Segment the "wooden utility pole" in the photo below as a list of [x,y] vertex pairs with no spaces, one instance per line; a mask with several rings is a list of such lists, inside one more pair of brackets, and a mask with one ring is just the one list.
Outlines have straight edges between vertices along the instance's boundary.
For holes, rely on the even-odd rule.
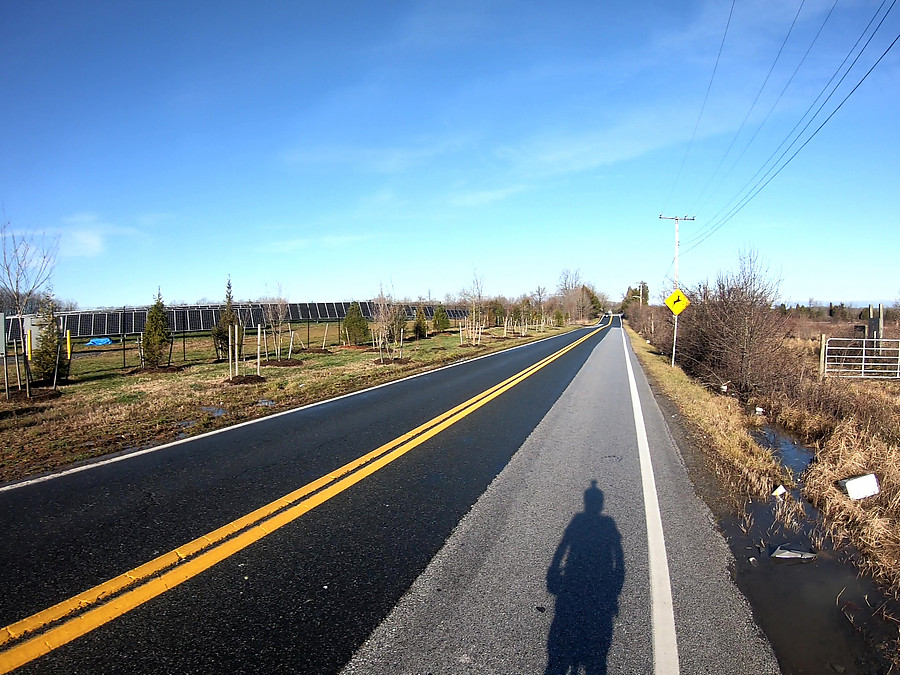
[[[659,219],[675,220],[675,245],[674,268],[674,279],[675,291],[680,290],[678,286],[678,272],[679,228],[679,223],[681,220],[688,221],[695,221],[695,216],[690,217],[686,216],[682,217],[668,217],[660,214]],[[677,336],[678,315],[675,313],[674,321],[673,344],[671,366],[674,367],[675,363],[675,359]]]

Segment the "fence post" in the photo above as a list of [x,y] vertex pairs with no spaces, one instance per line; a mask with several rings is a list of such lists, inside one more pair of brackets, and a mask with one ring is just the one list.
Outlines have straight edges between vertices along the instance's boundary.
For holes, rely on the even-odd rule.
[[826,375],[826,347],[827,349],[826,337],[823,332],[820,336],[820,348],[819,371],[819,378],[824,379]]

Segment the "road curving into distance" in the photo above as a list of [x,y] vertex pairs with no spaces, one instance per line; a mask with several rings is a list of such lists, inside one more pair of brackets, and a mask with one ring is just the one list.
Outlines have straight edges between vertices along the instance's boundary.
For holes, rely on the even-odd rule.
[[339,672],[562,672],[574,665],[610,672],[778,672],[770,650],[729,577],[727,547],[694,492],[616,317],[608,317],[599,325],[320,404],[42,480],[0,488],[3,537],[0,609],[0,672]]

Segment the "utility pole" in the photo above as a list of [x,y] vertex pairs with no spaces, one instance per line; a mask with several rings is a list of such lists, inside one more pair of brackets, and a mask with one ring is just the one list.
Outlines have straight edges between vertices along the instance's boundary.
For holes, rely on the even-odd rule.
[[[639,281],[639,289],[638,287],[639,293],[640,305],[642,308],[643,304],[643,294],[644,288],[647,284],[643,281]],[[649,297],[648,299],[648,305],[649,303]]]
[[[678,261],[679,239],[679,223],[681,220],[688,221],[695,221],[695,216],[690,217],[686,216],[682,217],[668,217],[660,214],[659,219],[675,220],[675,246],[674,269],[674,283],[676,291],[680,290],[678,286]],[[672,353],[671,366],[674,367],[675,363],[675,356],[677,337],[677,331],[678,315],[675,313],[674,321],[673,344],[673,349]]]

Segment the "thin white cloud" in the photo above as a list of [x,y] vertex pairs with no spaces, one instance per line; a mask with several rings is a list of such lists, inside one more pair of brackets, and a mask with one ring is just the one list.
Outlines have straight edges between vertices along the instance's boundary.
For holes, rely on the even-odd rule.
[[454,194],[450,196],[449,200],[452,205],[462,207],[478,207],[505,200],[514,195],[524,191],[528,188],[522,185],[509,186],[511,187],[489,190],[479,190]]
[[676,111],[655,109],[644,112],[623,113],[606,127],[574,132],[563,130],[535,135],[516,144],[498,148],[495,152],[499,158],[509,163],[511,169],[521,176],[547,176],[591,170],[638,158],[658,149],[668,147],[687,140],[681,136],[690,126],[677,118],[685,115]]
[[399,173],[428,163],[437,158],[460,151],[466,145],[461,138],[447,138],[445,139],[425,139],[418,141],[412,141],[404,145],[377,147],[355,146],[323,146],[293,150],[283,153],[283,160],[290,164],[317,166],[327,165],[346,166],[358,171],[385,174]]
[[83,212],[68,216],[62,219],[63,225],[59,230],[60,241],[59,246],[59,256],[64,257],[72,257],[95,258],[106,252],[109,238],[119,236],[132,236],[137,233],[134,229],[115,225],[104,221],[97,213]]
[[160,212],[158,213],[147,213],[139,214],[135,219],[142,228],[151,228],[171,221],[175,219],[175,213]]
[[289,237],[268,242],[258,247],[258,252],[265,253],[294,253],[299,251],[324,248],[331,249],[342,249],[355,246],[362,243],[370,241],[375,238],[374,235],[324,235],[313,237]]

